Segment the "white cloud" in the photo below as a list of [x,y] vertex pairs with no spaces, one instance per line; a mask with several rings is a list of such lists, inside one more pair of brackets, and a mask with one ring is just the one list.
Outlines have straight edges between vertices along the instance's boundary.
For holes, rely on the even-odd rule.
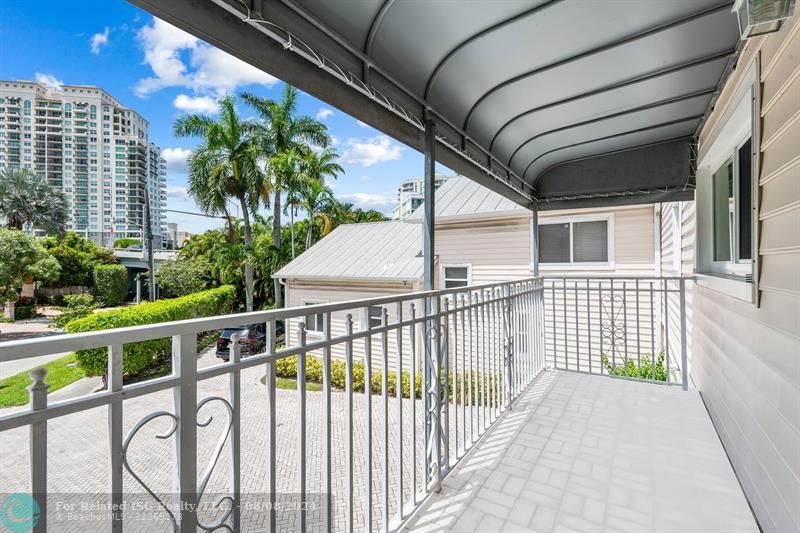
[[176,109],[190,113],[198,113],[215,114],[220,110],[216,99],[208,96],[191,96],[184,94],[180,94],[174,99],[173,104]]
[[394,142],[388,137],[384,135],[380,135],[365,140],[352,138],[348,140],[348,148],[342,156],[341,162],[345,164],[351,164],[368,167],[381,162],[397,160],[401,159],[402,146]]
[[357,120],[357,123],[359,127],[364,128],[369,128],[371,127],[367,124],[359,120]]
[[46,86],[58,89],[63,85],[63,81],[56,78],[53,74],[36,72],[35,74],[35,78],[37,82]]
[[316,114],[316,118],[319,120],[325,120],[333,115],[334,113],[331,109],[327,108],[320,108],[320,109]]
[[366,209],[375,209],[384,212],[390,212],[394,206],[396,199],[395,193],[389,192],[384,193],[358,193],[338,194],[337,197],[346,202],[353,203],[355,207]]
[[169,87],[184,87],[190,89],[198,96],[209,96],[217,98],[234,91],[240,86],[252,84],[271,86],[278,82],[277,79],[234,57],[201,41],[189,34],[155,17],[150,25],[146,25],[139,30],[138,37],[144,53],[144,61],[153,70],[153,76],[139,80],[134,89],[138,96],[145,97],[154,92]]
[[173,186],[171,187],[167,187],[166,193],[167,197],[173,198],[184,199],[189,199],[188,193],[186,188],[181,186]]
[[162,157],[166,160],[168,173],[186,173],[188,165],[188,158],[192,152],[190,149],[176,148],[167,148],[162,151]]
[[109,40],[110,28],[106,26],[103,32],[94,34],[90,39],[90,49],[91,53],[98,56],[102,47],[108,44]]

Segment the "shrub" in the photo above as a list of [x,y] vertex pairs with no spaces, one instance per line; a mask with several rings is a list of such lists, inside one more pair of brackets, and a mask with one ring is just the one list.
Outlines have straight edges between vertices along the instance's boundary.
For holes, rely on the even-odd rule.
[[66,295],[61,297],[65,306],[62,310],[62,314],[55,317],[50,321],[49,327],[63,329],[68,323],[93,313],[98,306],[94,301],[94,297],[89,294],[77,294],[73,295]]
[[142,242],[140,239],[130,238],[119,238],[114,241],[113,246],[115,248],[120,248],[124,249],[133,246],[141,246]]
[[629,357],[626,365],[624,361],[617,364],[612,364],[607,356],[603,355],[602,361],[609,375],[659,381],[667,381],[665,365],[665,352],[661,351],[656,360],[655,369],[654,369],[650,354],[643,354],[640,358],[640,365],[638,368],[635,360]]
[[35,299],[26,297],[20,297],[15,304],[15,320],[23,320],[33,318],[37,313],[37,308]]
[[121,265],[99,265],[95,267],[94,274],[95,292],[99,301],[105,306],[117,306],[124,302],[127,295],[127,268]]
[[184,259],[179,261],[165,261],[156,271],[155,275],[157,284],[171,296],[176,297],[199,292],[207,288],[208,267],[204,262],[198,260],[188,259]]
[[99,264],[116,264],[117,260],[113,253],[103,248],[97,246],[91,241],[73,232],[68,232],[62,237],[46,237],[41,240],[42,244],[58,262],[61,268],[60,274],[57,279],[50,280],[45,286],[53,287],[76,286],[91,286],[94,269]]
[[[464,394],[465,402],[469,402],[469,390],[473,393],[472,404],[488,403],[487,399],[481,399],[477,390],[482,389],[485,378],[487,390],[497,387],[502,392],[503,387],[501,376],[494,374],[480,374],[474,371],[472,389],[469,388],[468,378],[464,378]],[[297,371],[297,355],[292,355],[276,361],[276,377],[296,379]],[[323,371],[322,360],[317,357],[308,355],[306,359],[306,382],[323,383]],[[331,386],[342,390],[346,388],[346,365],[343,360],[331,359]],[[352,365],[353,379],[353,390],[357,392],[363,392],[365,381],[365,369],[363,361],[354,361]],[[452,401],[454,396],[460,403],[461,399],[462,373],[456,375],[450,374],[449,401]],[[376,394],[380,394],[382,390],[382,372],[374,369],[372,373],[370,390]],[[392,371],[387,374],[387,394],[391,397],[395,397],[397,393],[397,373]],[[403,371],[401,377],[403,398],[410,398],[411,373]],[[422,398],[422,371],[416,373],[414,381],[414,398]]]
[[[65,328],[68,333],[75,333],[150,324],[230,313],[233,309],[236,296],[234,286],[223,286],[218,288],[179,298],[162,300],[93,314],[68,323]],[[123,371],[126,375],[134,376],[151,367],[158,365],[161,358],[170,353],[171,347],[171,340],[167,338],[139,342],[125,345],[123,352]],[[107,367],[107,350],[103,348],[76,351],[76,357],[79,365],[88,376],[104,375]]]

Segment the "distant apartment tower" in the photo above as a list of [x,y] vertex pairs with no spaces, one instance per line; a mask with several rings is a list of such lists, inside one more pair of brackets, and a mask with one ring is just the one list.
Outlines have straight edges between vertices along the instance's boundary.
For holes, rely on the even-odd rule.
[[9,167],[26,168],[46,177],[51,185],[63,191],[68,203],[67,229],[82,235],[101,246],[111,246],[116,238],[141,238],[144,219],[145,194],[149,195],[154,247],[162,248],[166,241],[166,215],[161,211],[166,205],[166,163],[159,148],[148,140],[148,123],[141,115],[124,106],[102,89],[95,86],[67,85],[55,88],[28,81],[0,81],[0,168]]
[[[408,216],[423,203],[424,197],[424,179],[415,179],[402,182],[398,188],[397,193],[397,204],[393,210],[393,219],[400,220],[404,219]],[[435,179],[435,188],[437,189],[451,177],[446,175],[436,174]]]

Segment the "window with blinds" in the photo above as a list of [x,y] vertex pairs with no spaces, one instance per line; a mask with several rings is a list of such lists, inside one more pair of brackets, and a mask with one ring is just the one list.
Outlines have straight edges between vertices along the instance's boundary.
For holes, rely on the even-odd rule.
[[465,266],[444,266],[443,273],[444,289],[451,288],[465,287],[469,285],[469,267]]
[[539,263],[562,264],[591,263],[609,263],[609,223],[607,219],[598,220],[574,221],[539,225]]

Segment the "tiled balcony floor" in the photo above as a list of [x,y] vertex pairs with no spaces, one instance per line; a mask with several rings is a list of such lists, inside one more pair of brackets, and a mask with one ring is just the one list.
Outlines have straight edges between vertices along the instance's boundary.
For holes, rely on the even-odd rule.
[[714,532],[759,531],[698,392],[576,373],[549,371],[543,373],[513,407],[444,481],[441,493],[434,496],[409,524],[408,531],[574,531],[581,532],[612,531],[677,531]]

